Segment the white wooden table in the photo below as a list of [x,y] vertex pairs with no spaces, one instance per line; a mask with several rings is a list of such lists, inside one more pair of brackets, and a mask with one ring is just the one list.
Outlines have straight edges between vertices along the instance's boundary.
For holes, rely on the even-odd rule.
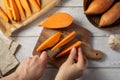
[[[21,46],[19,50],[16,55],[18,59],[18,60],[22,61],[21,60],[27,57],[32,56],[32,52],[34,48],[38,38],[42,30],[43,29],[37,26],[40,21],[41,21],[49,15],[53,13],[63,11],[61,12],[66,12],[72,15],[74,18],[75,19],[74,22],[86,28],[91,31],[92,35],[92,40],[91,44],[93,48],[101,50],[105,53],[105,56],[103,60],[101,61],[93,61],[89,60],[89,64],[84,76],[77,80],[80,80],[115,80],[119,80],[120,78],[120,52],[117,52],[109,48],[108,42],[108,38],[110,34],[115,33],[120,33],[120,30],[114,31],[104,31],[94,27],[87,19],[85,15],[84,16],[83,7],[83,0],[63,0],[61,3],[48,13],[30,24],[19,30],[15,32],[13,36],[12,36],[15,40],[21,44]],[[54,80],[54,78],[57,72],[57,69],[49,65],[48,65],[44,75],[41,80]]]

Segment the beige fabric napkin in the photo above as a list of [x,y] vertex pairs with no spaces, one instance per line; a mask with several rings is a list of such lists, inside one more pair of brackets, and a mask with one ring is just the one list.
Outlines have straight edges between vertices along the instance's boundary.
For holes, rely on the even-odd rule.
[[14,55],[16,50],[17,50],[17,49],[19,45],[18,43],[13,41],[14,40],[9,39],[2,35],[0,35],[0,66],[1,74],[4,75],[17,66],[19,63],[15,57]]

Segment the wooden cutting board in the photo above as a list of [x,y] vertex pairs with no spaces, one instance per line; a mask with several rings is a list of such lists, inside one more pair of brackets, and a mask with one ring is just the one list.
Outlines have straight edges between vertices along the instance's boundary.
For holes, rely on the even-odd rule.
[[[72,23],[68,28],[58,29],[50,29],[44,28],[38,40],[33,52],[33,55],[40,55],[41,53],[36,51],[36,48],[43,42],[48,38],[55,33],[59,31],[60,32],[61,32],[63,36],[61,37],[63,38],[71,32],[74,31],[78,32],[77,33],[77,35],[73,41],[72,41],[68,44],[63,47],[65,47],[73,43],[74,41],[78,41],[79,40],[84,42],[90,46],[91,34],[91,32],[84,28],[76,24]],[[92,51],[87,48],[89,47],[83,47],[83,50],[87,58],[97,60],[97,59],[101,59],[102,55],[102,52],[98,51],[93,51],[92,49]],[[48,62],[53,65],[57,67],[61,67],[59,66],[67,59],[68,55],[66,56],[65,56],[61,58],[55,59],[57,58],[50,58],[49,56]],[[47,54],[50,55],[53,53],[50,51],[50,49],[45,50],[49,53]]]

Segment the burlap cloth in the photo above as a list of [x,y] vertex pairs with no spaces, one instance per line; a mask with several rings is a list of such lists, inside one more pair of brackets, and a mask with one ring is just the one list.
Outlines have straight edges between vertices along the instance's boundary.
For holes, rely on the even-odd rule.
[[2,35],[0,35],[0,76],[4,75],[10,71],[14,68],[19,64],[18,60],[16,59],[14,55],[19,45],[18,43],[13,41],[14,40],[9,39]]

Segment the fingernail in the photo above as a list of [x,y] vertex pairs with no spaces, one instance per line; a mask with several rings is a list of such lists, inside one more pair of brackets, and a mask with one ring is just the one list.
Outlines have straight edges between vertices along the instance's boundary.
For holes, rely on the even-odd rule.
[[74,46],[71,51],[74,52],[76,48]]

